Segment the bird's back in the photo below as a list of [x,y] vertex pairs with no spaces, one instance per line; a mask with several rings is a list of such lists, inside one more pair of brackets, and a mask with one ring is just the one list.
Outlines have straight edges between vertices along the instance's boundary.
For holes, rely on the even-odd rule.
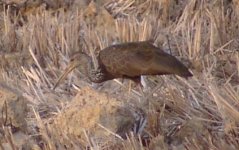
[[100,62],[105,68],[107,72],[111,74],[114,77],[126,77],[133,78],[142,75],[154,75],[171,74],[175,74],[187,77],[192,75],[184,65],[174,57],[166,53],[159,48],[154,46],[154,45],[147,41],[142,42],[134,42],[115,45],[110,46],[106,48],[101,51],[99,56]]

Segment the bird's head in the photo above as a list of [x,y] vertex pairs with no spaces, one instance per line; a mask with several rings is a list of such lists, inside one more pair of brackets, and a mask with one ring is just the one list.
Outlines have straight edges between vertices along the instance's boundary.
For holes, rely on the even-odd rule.
[[68,74],[76,68],[80,69],[79,70],[82,74],[87,76],[88,72],[87,72],[88,70],[87,69],[91,62],[91,59],[87,54],[83,53],[77,53],[72,56],[68,65],[64,72],[60,77],[55,84],[53,88],[53,90],[65,79]]

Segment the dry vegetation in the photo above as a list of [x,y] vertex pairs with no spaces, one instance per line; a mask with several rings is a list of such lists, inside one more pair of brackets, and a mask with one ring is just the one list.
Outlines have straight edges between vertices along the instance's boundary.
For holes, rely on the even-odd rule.
[[[95,3],[84,0],[59,1],[4,0],[0,2],[0,63],[1,67],[0,86],[0,148],[5,149],[133,149],[152,149],[239,149],[239,23],[239,0],[119,0],[113,1],[99,0]],[[143,40],[151,40],[158,46],[182,60],[193,71],[194,77],[186,79],[171,75],[146,78],[148,87],[143,94],[129,84],[128,80],[120,80],[108,81],[97,88],[93,88],[89,82],[76,70],[53,92],[52,87],[68,63],[71,55],[77,51],[84,51],[92,57],[105,47],[114,43],[129,41],[141,41]]]

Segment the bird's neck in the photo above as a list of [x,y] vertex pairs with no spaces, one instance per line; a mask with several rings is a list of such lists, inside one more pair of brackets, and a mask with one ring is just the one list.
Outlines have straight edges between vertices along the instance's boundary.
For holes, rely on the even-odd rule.
[[91,60],[88,64],[87,70],[88,76],[91,81],[96,83],[100,83],[104,81],[105,81],[106,75],[101,65],[97,62],[98,63],[97,66],[99,67],[95,68],[93,63]]

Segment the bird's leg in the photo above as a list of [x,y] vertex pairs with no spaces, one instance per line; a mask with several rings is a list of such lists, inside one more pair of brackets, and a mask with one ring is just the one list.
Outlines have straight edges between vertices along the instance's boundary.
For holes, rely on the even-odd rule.
[[134,77],[136,78],[131,78],[131,80],[133,80],[135,82],[136,86],[139,90],[143,97],[145,97],[145,95],[143,89],[143,85],[141,83],[141,77]]
[[130,93],[132,89],[132,81],[130,79],[129,84],[128,93]]
[[140,77],[141,80],[140,81],[142,86],[145,88],[147,87],[146,83],[145,78],[142,74]]
[[144,92],[148,92],[150,88],[147,83],[148,79],[147,80],[146,76],[142,75],[140,76],[141,80],[140,82],[142,86]]

